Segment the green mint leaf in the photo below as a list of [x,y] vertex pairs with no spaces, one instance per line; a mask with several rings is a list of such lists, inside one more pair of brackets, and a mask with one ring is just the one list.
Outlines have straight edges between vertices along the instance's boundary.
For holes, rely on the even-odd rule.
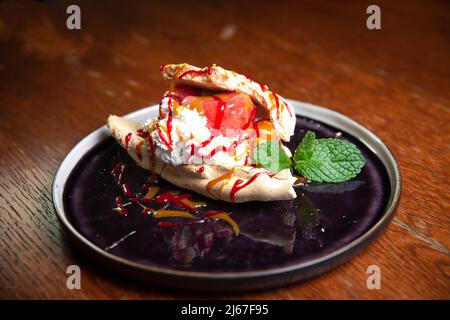
[[365,163],[365,160],[361,153],[356,146],[346,141],[337,139],[318,139],[311,141],[311,134],[308,138],[308,132],[295,152],[294,159],[295,163],[294,168],[298,173],[312,181],[319,182],[341,182],[349,180],[355,177],[361,170]]
[[311,131],[308,131],[298,146],[294,154],[293,158],[294,162],[296,162],[302,159],[310,159],[312,156],[313,149],[315,140],[315,133]]
[[256,146],[253,155],[257,166],[265,168],[272,172],[277,173],[284,169],[291,168],[292,164],[291,160],[284,150],[279,142],[275,142],[267,141],[269,142],[260,143]]

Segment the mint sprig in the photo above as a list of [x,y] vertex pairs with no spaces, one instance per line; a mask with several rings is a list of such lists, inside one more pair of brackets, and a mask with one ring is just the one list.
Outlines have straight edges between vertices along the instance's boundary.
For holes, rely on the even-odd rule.
[[331,182],[335,183],[342,182],[352,179],[359,173],[365,164],[365,160],[358,148],[353,144],[343,140],[337,139],[316,139],[314,132],[308,131],[298,146],[295,152],[292,161],[288,156],[279,143],[268,141],[257,145],[254,151],[254,158],[258,167],[263,167],[275,173],[287,168],[294,169],[301,175],[314,182]]
[[291,168],[292,166],[292,161],[283,149],[279,142],[266,141],[268,142],[259,143],[255,148],[253,156],[255,160],[258,167],[263,167],[267,169],[272,172],[276,173],[284,169]]
[[355,145],[346,141],[338,139],[316,139],[314,132],[308,131],[302,141],[297,148],[293,158],[294,162],[294,168],[298,173],[312,181],[319,182],[332,182],[336,183],[346,181],[355,177],[361,170],[365,163],[365,160],[361,153]]

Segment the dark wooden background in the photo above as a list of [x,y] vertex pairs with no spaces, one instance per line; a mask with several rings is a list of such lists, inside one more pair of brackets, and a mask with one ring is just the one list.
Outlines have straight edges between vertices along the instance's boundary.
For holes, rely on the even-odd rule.
[[[336,270],[307,282],[268,292],[218,296],[226,298],[299,299],[308,298],[450,298],[449,140],[450,108],[450,3],[446,1],[376,1],[382,9],[382,30],[370,31],[366,28],[366,9],[373,1],[236,1],[163,1],[159,3],[148,1],[0,1],[0,298],[121,298],[171,298],[207,297],[157,288],[118,276],[91,262],[71,247],[63,237],[51,202],[51,183],[58,165],[74,144],[94,129],[102,125],[110,113],[123,114],[159,101],[166,87],[157,70],[162,63],[185,62],[205,66],[215,63],[249,74],[254,78],[269,85],[284,96],[329,107],[351,117],[383,139],[393,151],[401,165],[404,187],[400,208],[393,222],[382,236],[350,262]],[[82,13],[82,30],[70,31],[65,28],[67,4],[79,3]],[[66,267],[76,263],[82,268],[82,290],[69,291],[66,287]],[[366,289],[366,267],[372,264],[380,265],[382,275],[382,290]]]

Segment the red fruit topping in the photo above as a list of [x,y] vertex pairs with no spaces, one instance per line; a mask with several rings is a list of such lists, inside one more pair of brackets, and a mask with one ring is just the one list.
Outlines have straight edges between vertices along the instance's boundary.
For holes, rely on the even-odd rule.
[[226,93],[220,93],[208,96],[187,96],[183,99],[182,104],[187,106],[200,112],[207,118],[208,127],[219,130],[225,135],[227,129],[237,130],[241,129],[246,130],[252,122],[256,109],[250,97],[246,94],[234,92],[228,92]]

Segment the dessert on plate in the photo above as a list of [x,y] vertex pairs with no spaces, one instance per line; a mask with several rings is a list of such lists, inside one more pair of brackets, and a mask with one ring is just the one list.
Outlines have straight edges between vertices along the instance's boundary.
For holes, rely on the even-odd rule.
[[107,122],[112,134],[138,165],[160,176],[178,187],[188,189],[213,199],[233,202],[286,200],[295,198],[296,194],[293,188],[296,179],[289,168],[273,171],[258,165],[255,159],[255,151],[260,144],[269,141],[278,145],[285,155],[291,156],[290,151],[283,145],[283,141],[289,141],[294,132],[296,121],[294,110],[284,99],[272,91],[267,86],[253,80],[249,77],[214,65],[210,67],[200,68],[187,64],[167,64],[160,67],[161,75],[169,84],[169,89],[164,95],[159,105],[159,115],[157,119],[151,119],[144,125],[113,115],[109,117]]

